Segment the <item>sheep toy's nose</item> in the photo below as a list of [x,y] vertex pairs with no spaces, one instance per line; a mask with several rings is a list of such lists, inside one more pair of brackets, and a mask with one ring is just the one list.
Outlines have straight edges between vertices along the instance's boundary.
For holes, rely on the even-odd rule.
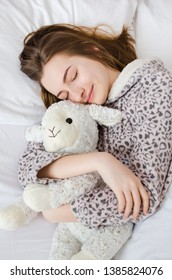
[[67,118],[66,121],[69,125],[70,124],[73,122],[71,118]]
[[62,131],[60,130],[55,133],[55,125],[52,130],[50,128],[49,130],[51,133],[52,134],[48,136],[54,138]]

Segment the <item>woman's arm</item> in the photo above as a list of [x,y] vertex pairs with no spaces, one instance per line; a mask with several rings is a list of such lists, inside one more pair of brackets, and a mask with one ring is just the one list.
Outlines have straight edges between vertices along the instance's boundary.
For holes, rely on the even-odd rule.
[[101,159],[102,157],[102,153],[97,152],[93,152],[91,153],[80,154],[74,155],[70,155],[62,157],[57,160],[54,161],[50,164],[41,169],[38,173],[38,178],[42,178],[46,177],[47,178],[56,179],[58,178],[63,179],[72,177],[92,172],[97,171],[97,161]]
[[128,217],[132,209],[133,213],[133,218],[136,219],[139,213],[140,208],[143,203],[143,211],[145,215],[148,211],[149,203],[149,198],[147,193],[145,189],[142,185],[139,179],[125,166],[118,160],[110,154],[106,152],[94,152],[92,153],[88,153],[75,155],[71,155],[63,157],[55,161],[42,169],[38,173],[38,177],[41,178],[45,177],[50,178],[60,178],[62,179],[97,171],[105,182],[113,191],[116,195],[118,200],[118,212],[124,212],[124,218]]

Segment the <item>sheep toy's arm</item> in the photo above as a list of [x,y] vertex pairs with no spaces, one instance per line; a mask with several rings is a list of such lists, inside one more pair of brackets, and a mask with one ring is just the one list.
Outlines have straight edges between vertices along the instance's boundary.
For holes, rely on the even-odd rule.
[[124,115],[124,113],[118,110],[111,108],[106,107],[104,106],[93,104],[92,105],[88,105],[90,106],[88,107],[90,116],[95,120],[101,125],[110,126],[115,125],[120,122]]

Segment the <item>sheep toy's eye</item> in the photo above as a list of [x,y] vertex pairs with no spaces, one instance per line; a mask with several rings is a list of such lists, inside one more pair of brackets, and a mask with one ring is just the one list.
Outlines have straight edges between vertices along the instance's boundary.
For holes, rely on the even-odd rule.
[[67,118],[66,121],[69,125],[70,124],[73,122],[71,118]]

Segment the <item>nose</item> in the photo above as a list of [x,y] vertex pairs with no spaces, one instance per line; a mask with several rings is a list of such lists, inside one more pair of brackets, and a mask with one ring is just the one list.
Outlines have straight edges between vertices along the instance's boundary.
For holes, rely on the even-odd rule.
[[71,86],[69,89],[69,96],[68,98],[72,101],[78,103],[84,103],[85,99],[85,90],[83,88],[76,86]]

